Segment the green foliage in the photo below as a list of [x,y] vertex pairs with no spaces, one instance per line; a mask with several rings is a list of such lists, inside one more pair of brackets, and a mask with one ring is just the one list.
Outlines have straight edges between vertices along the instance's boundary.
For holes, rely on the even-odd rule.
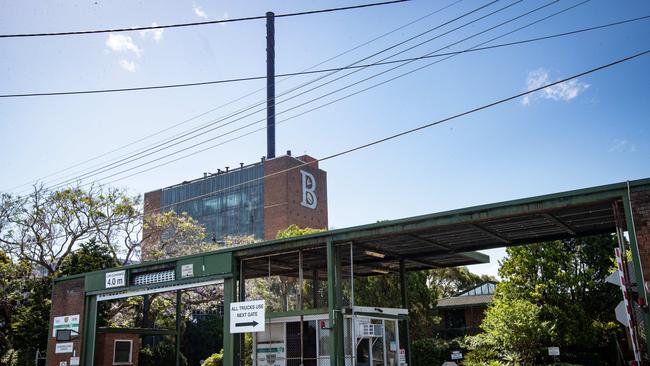
[[119,265],[118,261],[112,256],[110,246],[98,242],[93,238],[86,243],[82,243],[77,251],[73,252],[62,261],[58,271],[60,275],[67,276],[114,267]]
[[[435,315],[435,307],[438,296],[437,288],[428,286],[428,272],[424,271],[407,273],[407,295],[409,299],[409,306],[410,330],[413,339],[428,337],[432,336],[433,328],[439,320]],[[381,275],[355,278],[355,305],[365,306],[402,307],[399,276],[395,274]]]
[[441,298],[451,297],[456,295],[460,292],[476,286],[483,283],[497,280],[493,277],[488,275],[478,275],[471,272],[465,267],[450,267],[448,268],[444,268],[432,270],[429,277],[430,285],[435,286],[438,290]]
[[[139,366],[152,366],[175,365],[176,363],[175,345],[167,342],[163,342],[153,347],[148,346],[141,348],[139,355]],[[186,357],[181,352],[180,359],[180,366],[187,366],[188,364]]]
[[194,365],[199,364],[200,360],[205,359],[215,351],[223,347],[223,318],[216,316],[210,315],[203,318],[185,322],[186,326],[182,339],[181,347],[188,360],[189,364]]
[[311,234],[319,232],[326,231],[323,229],[305,228],[301,228],[294,223],[285,229],[279,230],[276,236],[276,239],[280,239],[293,237]]
[[559,346],[563,351],[563,359],[578,363],[596,364],[600,362],[614,361],[616,353],[612,340],[620,329],[615,321],[613,309],[620,300],[619,289],[603,282],[610,271],[616,240],[611,234],[590,237],[508,248],[508,256],[501,265],[500,274],[503,280],[497,287],[494,303],[489,307],[482,325],[486,333],[466,339],[470,350],[467,359],[472,362],[487,362],[494,359],[513,364],[519,362],[534,362],[535,356],[540,357],[539,348],[549,346]]
[[[481,325],[486,334],[477,335],[471,343],[471,351],[477,350],[488,354],[482,356],[494,356],[489,350],[494,350],[498,358],[513,363],[534,364],[538,352],[552,336],[554,331],[551,322],[542,320],[541,315],[541,307],[528,301],[519,299],[507,301],[498,298],[491,304]],[[480,356],[474,353],[471,356],[478,361],[488,361],[491,359],[476,359]]]
[[223,364],[223,348],[219,353],[215,353],[213,354],[204,361],[201,365],[202,366],[222,366]]
[[411,345],[411,350],[412,354],[411,359],[414,366],[420,366],[439,365],[450,359],[451,351],[461,349],[460,343],[456,340],[449,341],[438,338],[423,338],[419,339],[415,339]]

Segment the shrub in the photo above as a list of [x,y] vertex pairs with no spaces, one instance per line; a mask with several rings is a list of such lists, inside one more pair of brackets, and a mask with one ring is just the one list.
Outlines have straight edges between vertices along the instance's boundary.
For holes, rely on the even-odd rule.
[[213,354],[204,361],[201,365],[202,366],[222,366],[223,364],[223,348],[219,353],[215,353]]

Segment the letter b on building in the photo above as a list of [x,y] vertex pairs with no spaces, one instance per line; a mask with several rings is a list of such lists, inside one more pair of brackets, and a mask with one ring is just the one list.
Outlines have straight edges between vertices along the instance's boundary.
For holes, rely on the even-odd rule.
[[300,171],[302,178],[302,196],[301,205],[308,208],[315,209],[317,206],[316,185],[316,181],[314,176],[310,173],[306,171],[302,170]]

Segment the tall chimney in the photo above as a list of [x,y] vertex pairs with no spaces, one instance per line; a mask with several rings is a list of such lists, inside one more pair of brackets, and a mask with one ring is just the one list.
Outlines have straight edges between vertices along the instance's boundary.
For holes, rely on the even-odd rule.
[[275,65],[274,24],[274,12],[266,12],[266,33],[267,71],[267,158],[271,159],[275,157]]

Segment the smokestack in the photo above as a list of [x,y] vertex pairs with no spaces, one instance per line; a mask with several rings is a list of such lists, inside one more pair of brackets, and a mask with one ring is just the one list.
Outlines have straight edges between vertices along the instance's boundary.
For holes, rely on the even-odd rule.
[[275,157],[275,68],[274,21],[274,12],[266,12],[266,33],[267,73],[267,158],[271,159]]

